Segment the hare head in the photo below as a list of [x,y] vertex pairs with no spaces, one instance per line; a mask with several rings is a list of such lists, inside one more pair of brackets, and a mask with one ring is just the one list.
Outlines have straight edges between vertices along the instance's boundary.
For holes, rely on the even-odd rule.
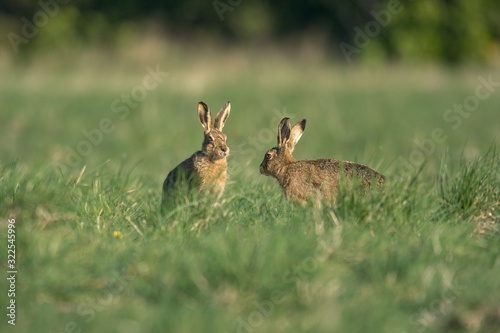
[[260,167],[260,173],[267,176],[271,176],[278,178],[284,174],[288,165],[297,161],[291,156],[295,146],[304,132],[306,124],[306,119],[301,120],[291,129],[290,118],[283,118],[280,123],[278,129],[278,135],[277,140],[278,146],[271,149],[266,153]]
[[217,160],[222,159],[228,156],[230,150],[226,143],[227,136],[221,131],[230,113],[230,102],[228,101],[222,109],[218,113],[213,123],[211,113],[207,105],[203,102],[199,102],[198,107],[198,114],[200,122],[204,129],[204,139],[201,152],[212,160]]

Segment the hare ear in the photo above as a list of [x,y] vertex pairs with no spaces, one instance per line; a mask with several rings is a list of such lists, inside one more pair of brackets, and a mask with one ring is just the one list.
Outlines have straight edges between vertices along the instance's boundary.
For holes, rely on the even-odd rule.
[[305,129],[306,123],[306,119],[302,119],[292,128],[290,133],[290,137],[288,141],[288,147],[291,153],[293,151],[294,147],[301,137]]
[[205,133],[209,132],[212,127],[212,119],[210,111],[207,105],[203,102],[199,102],[198,107],[198,114],[200,122],[202,125],[205,131]]
[[215,119],[214,126],[214,128],[220,131],[222,131],[222,129],[230,113],[231,106],[229,100],[224,106],[218,113]]
[[280,123],[279,125],[278,132],[278,136],[277,140],[278,142],[278,146],[284,146],[287,142],[289,140],[290,134],[290,129],[291,127],[289,118],[283,118]]

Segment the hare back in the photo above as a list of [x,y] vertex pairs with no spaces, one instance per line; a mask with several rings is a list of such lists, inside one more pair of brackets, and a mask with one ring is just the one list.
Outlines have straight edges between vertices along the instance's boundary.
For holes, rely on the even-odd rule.
[[193,158],[190,157],[178,165],[172,170],[168,174],[163,184],[163,191],[167,192],[176,188],[182,183],[186,183],[190,186],[194,186],[196,181],[196,174],[193,162]]
[[373,179],[377,179],[378,186],[385,181],[385,177],[373,169],[365,165],[351,162],[332,159],[317,159],[315,160],[299,160],[289,165],[282,184],[286,196],[296,196],[305,197],[310,195],[312,189],[317,189],[325,193],[335,194],[341,182],[341,176],[345,176],[348,180],[352,178],[354,169],[356,174],[365,186],[370,186]]
[[178,187],[179,182],[186,182],[190,186],[196,187],[201,191],[208,189],[212,189],[216,192],[221,192],[224,188],[225,182],[227,178],[227,162],[225,158],[216,160],[211,159],[201,151],[196,151],[192,156],[181,163],[169,173],[163,184],[163,188],[164,192],[167,192]]

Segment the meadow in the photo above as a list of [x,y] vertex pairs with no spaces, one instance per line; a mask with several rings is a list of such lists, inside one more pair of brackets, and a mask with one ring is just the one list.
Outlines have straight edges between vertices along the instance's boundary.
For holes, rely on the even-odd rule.
[[[90,51],[76,58],[52,57],[0,65],[0,110],[2,117],[0,148],[1,271],[7,272],[8,219],[15,219],[16,270],[16,326],[10,325],[2,313],[1,332],[394,332],[496,332],[500,326],[500,235],[499,231],[500,173],[499,142],[500,70],[480,67],[446,68],[435,66],[352,66],[308,53],[291,56],[289,52],[228,50],[223,53],[196,48],[185,50],[149,48],[147,43],[127,57]],[[297,206],[285,200],[275,180],[259,175],[259,165],[267,149],[275,146],[278,122],[287,115],[293,123],[307,117],[307,128],[294,153],[295,158],[335,158],[367,164],[387,175],[387,185],[364,196],[344,187],[334,207]],[[160,213],[161,185],[167,173],[201,146],[203,133],[197,117],[197,102],[206,101],[214,114],[230,99],[233,108],[223,131],[228,135],[230,179],[220,203],[209,197],[186,202],[164,216]],[[7,312],[9,283],[4,277],[0,283],[3,312]]]

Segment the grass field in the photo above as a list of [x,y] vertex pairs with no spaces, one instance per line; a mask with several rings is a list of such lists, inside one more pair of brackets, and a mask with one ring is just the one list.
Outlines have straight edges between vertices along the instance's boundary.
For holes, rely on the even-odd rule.
[[[145,58],[139,53],[127,61],[104,58],[92,53],[61,64],[45,59],[32,63],[1,66],[0,109],[3,124],[0,143],[1,280],[2,307],[7,314],[7,219],[16,219],[16,326],[10,326],[4,313],[0,326],[1,332],[497,332],[500,325],[500,184],[499,133],[500,85],[483,86],[484,80],[500,81],[500,71],[487,68],[460,69],[383,67],[375,68],[353,67],[320,59],[286,59],[286,53],[253,54],[247,57],[234,50],[223,55],[169,52],[166,56]],[[295,206],[285,200],[275,180],[259,175],[259,165],[267,149],[275,145],[278,121],[288,115],[293,123],[307,117],[307,128],[293,155],[297,158],[331,157],[368,164],[388,176],[387,186],[362,197],[344,188],[335,207]],[[202,131],[195,109],[201,99],[216,113],[229,99],[233,107],[224,131],[228,135],[230,179],[220,203],[214,206],[212,197],[189,202],[165,216],[160,215],[161,184],[170,169],[201,147]],[[464,106],[461,112],[453,110],[455,104]]]

